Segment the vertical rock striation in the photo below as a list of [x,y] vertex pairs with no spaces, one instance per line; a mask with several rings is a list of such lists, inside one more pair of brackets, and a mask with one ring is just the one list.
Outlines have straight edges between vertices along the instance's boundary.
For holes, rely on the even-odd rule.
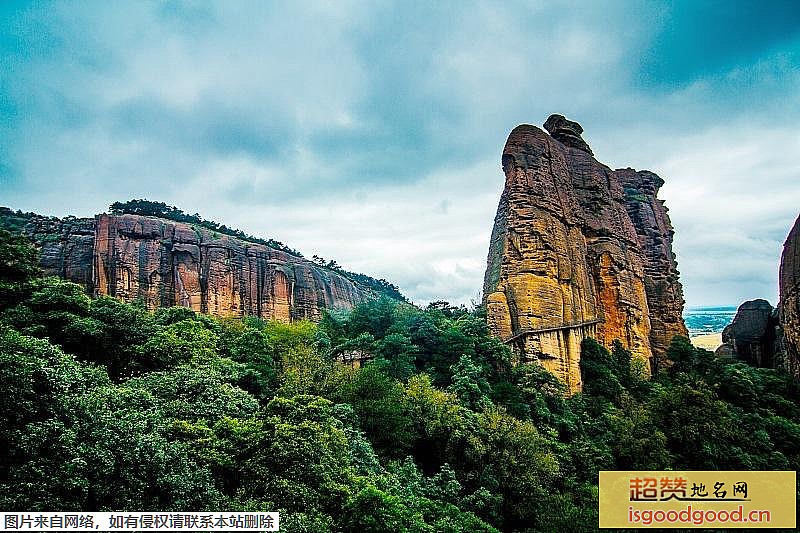
[[785,242],[780,264],[779,279],[780,300],[778,310],[781,332],[781,349],[783,353],[784,365],[794,376],[800,377],[800,215],[796,220]]
[[626,208],[636,230],[639,247],[643,256],[645,274],[644,278],[650,315],[651,330],[649,338],[652,350],[658,364],[657,358],[666,352],[673,336],[677,335],[688,337],[688,332],[682,316],[684,302],[682,285],[680,283],[675,254],[671,251],[674,232],[663,200],[657,198],[658,189],[665,183],[660,177],[650,171],[638,171],[628,168],[615,170],[615,174],[621,183],[625,193]]
[[[505,183],[493,228],[484,283],[484,299],[490,331],[510,344],[521,359],[538,361],[562,379],[572,391],[581,389],[579,365],[580,342],[589,335],[608,345],[617,338],[649,369],[651,357],[663,354],[663,341],[672,331],[686,334],[681,317],[683,301],[671,248],[671,229],[663,206],[655,198],[657,181],[633,180],[626,185],[651,207],[649,215],[643,207],[639,229],[629,211],[629,202],[620,175],[595,160],[590,149],[581,136],[581,126],[555,114],[544,124],[551,135],[532,125],[520,125],[511,132],[503,152],[502,161]],[[663,332],[656,335],[655,352],[651,346],[651,299]],[[662,302],[659,291],[670,294],[670,300]],[[644,252],[652,246],[652,259]]]
[[58,218],[37,216],[21,218],[5,208],[0,214],[0,226],[14,226],[40,245],[42,252],[42,266],[46,273],[80,283],[96,294],[114,296],[128,302],[141,300],[150,308],[178,305],[218,316],[240,316],[251,315],[287,322],[301,319],[320,320],[324,309],[350,309],[356,304],[376,294],[337,273],[280,250],[217,233],[194,225],[138,215],[99,215],[93,219]]

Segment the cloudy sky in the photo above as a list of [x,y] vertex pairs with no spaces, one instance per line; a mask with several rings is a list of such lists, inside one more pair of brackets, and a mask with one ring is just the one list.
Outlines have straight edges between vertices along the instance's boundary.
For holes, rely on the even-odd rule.
[[800,4],[794,1],[454,2],[13,2],[0,2],[0,205],[47,214],[89,216],[105,210],[112,201],[140,198],[162,201],[260,236],[275,238],[305,253],[336,260],[348,269],[390,279],[418,304],[437,299],[468,303],[480,295],[490,232],[503,181],[499,157],[508,132],[519,123],[542,124],[549,114],[558,112],[580,122],[597,158],[610,166],[653,170],[667,181],[659,196],[666,200],[676,231],[675,245],[688,305],[733,304],[757,296],[776,302],[778,262],[783,241],[800,209]]

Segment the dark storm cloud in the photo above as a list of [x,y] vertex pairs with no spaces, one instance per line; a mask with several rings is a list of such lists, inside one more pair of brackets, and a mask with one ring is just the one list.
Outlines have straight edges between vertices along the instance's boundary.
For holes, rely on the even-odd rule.
[[687,299],[692,304],[736,303],[743,296],[773,298],[777,253],[800,205],[797,122],[800,97],[798,67],[798,10],[795,3],[591,2],[300,2],[97,2],[0,2],[0,203],[46,213],[91,215],[114,201],[140,196],[167,202],[257,234],[276,238],[307,253],[338,259],[340,264],[393,280],[418,301],[446,298],[467,303],[480,290],[491,223],[503,182],[498,155],[508,132],[519,123],[540,124],[554,111],[580,121],[599,160],[612,165],[654,169],[668,181],[661,193],[670,206]]
[[708,0],[701,2],[675,1],[661,3],[658,8],[662,12],[661,22],[650,45],[641,56],[640,78],[642,82],[667,89],[677,85],[683,85],[708,76],[728,71],[737,66],[756,62],[766,53],[777,50],[796,49],[800,34],[800,4],[794,0],[766,0],[762,2],[751,2],[740,0]]
[[109,108],[105,116],[108,133],[122,140],[142,139],[156,143],[166,144],[176,150],[187,150],[199,154],[213,154],[221,157],[244,154],[257,160],[272,160],[280,158],[284,154],[294,137],[292,120],[277,106],[270,107],[259,105],[252,107],[231,102],[221,102],[215,97],[203,98],[188,109],[168,105],[156,99],[135,98],[124,101]]

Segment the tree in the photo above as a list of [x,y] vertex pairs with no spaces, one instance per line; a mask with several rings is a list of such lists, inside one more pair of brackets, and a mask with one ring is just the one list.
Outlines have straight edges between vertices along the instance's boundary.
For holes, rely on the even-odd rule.
[[375,343],[375,349],[376,359],[373,364],[379,365],[384,372],[393,378],[401,381],[405,381],[416,371],[415,360],[417,350],[408,337],[402,334],[392,333]]
[[617,365],[608,350],[593,339],[587,338],[581,343],[581,354],[580,365],[584,394],[614,402],[619,401],[623,388],[614,370]]
[[80,362],[46,341],[25,336],[4,327],[0,335],[0,375],[6,388],[0,404],[0,447],[6,452],[0,471],[0,507],[36,510],[67,509],[114,509],[175,510],[218,505],[209,475],[186,460],[186,452],[178,445],[169,443],[164,435],[166,420],[147,395],[134,394],[112,385],[104,371]]
[[96,386],[108,383],[108,377],[102,370],[81,364],[73,357],[47,341],[23,335],[11,328],[0,326],[0,380],[3,384],[4,393],[0,397],[0,448],[10,450],[9,440],[14,431],[20,430],[30,423],[43,421],[64,414],[66,396],[74,394],[81,394]]
[[217,356],[217,349],[218,335],[206,328],[204,324],[195,320],[182,320],[157,330],[148,341],[143,344],[139,350],[137,358],[131,365],[138,371],[147,371],[167,368],[192,361],[199,364],[212,362]]
[[410,430],[411,421],[402,385],[393,380],[375,365],[367,365],[351,375],[349,380],[342,382],[333,394],[335,401],[351,404],[359,418],[359,424],[379,454],[393,458],[404,457],[408,451],[411,437]]
[[348,322],[348,333],[351,337],[356,336],[361,333],[368,333],[377,339],[381,339],[389,332],[389,328],[393,325],[396,317],[397,302],[387,297],[382,297],[372,300],[368,300],[357,305],[351,313]]
[[39,253],[24,237],[12,234],[5,230],[0,229],[0,311],[21,301],[27,294],[30,288],[30,282],[41,275],[41,270],[39,266]]
[[[7,310],[3,317],[5,322],[28,334],[43,337],[47,337],[53,342],[62,346],[68,345],[72,339],[68,330],[70,324],[87,316],[91,301],[80,285],[51,277],[38,280],[30,284],[31,291],[30,296],[15,307]],[[87,330],[92,329],[92,325],[86,323],[82,326]]]
[[477,425],[476,415],[461,404],[454,393],[441,390],[435,387],[430,377],[426,374],[418,374],[409,379],[405,389],[405,394],[409,409],[410,428],[413,436],[413,455],[425,471],[435,471],[447,463],[455,466],[464,464],[466,450]]
[[576,425],[575,417],[568,407],[566,400],[567,393],[565,385],[558,378],[538,364],[521,364],[514,367],[511,373],[511,390],[517,393],[516,401],[522,403],[510,412],[522,412],[527,416],[518,416],[518,418],[530,418],[540,431],[544,428],[551,428],[565,437],[574,433]]
[[668,375],[675,376],[678,372],[693,374],[701,374],[706,373],[716,366],[716,362],[712,353],[706,350],[695,348],[691,343],[688,338],[676,335],[672,339],[666,354],[668,361],[672,362]]
[[615,339],[612,344],[611,358],[612,364],[612,370],[623,388],[630,389],[633,383],[632,366],[632,355],[630,351],[626,349],[618,339]]
[[316,510],[328,515],[337,514],[342,509],[347,498],[354,473],[350,460],[350,451],[345,434],[332,416],[332,402],[322,398],[306,394],[292,398],[276,398],[266,406],[263,429],[253,434],[245,450],[246,457],[241,463],[241,473],[246,490],[254,494],[268,494],[278,508],[301,510]]
[[218,419],[228,416],[236,416],[245,417],[254,415],[259,407],[259,402],[245,391],[230,382],[238,380],[237,376],[221,372],[213,367],[184,364],[167,370],[150,372],[142,376],[125,381],[122,385],[133,390],[145,392],[157,402],[158,410],[167,417],[194,422],[203,419],[213,424]]
[[59,418],[29,424],[19,435],[15,448],[21,463],[10,472],[9,481],[15,489],[11,491],[0,491],[14,496],[10,507],[36,510],[65,509],[125,510],[134,509],[157,511],[220,506],[219,495],[213,484],[209,471],[189,461],[185,445],[167,440],[168,420],[145,399],[133,396],[123,389],[113,386],[98,388],[88,393],[71,398],[68,413]]
[[345,503],[344,514],[348,517],[345,523],[346,530],[355,531],[362,531],[366,533],[381,533],[389,531],[432,531],[424,522],[421,516],[417,515],[411,511],[400,497],[386,493],[368,484]]
[[539,522],[542,511],[541,503],[554,488],[554,484],[560,472],[560,465],[547,440],[541,436],[532,424],[518,420],[499,409],[493,408],[478,415],[477,439],[466,455],[471,461],[470,468],[478,472],[482,482],[492,485],[496,483],[496,492],[503,497],[500,510],[503,519],[502,528],[510,530],[526,527],[531,527],[536,530],[546,529],[547,524]]
[[488,383],[479,367],[468,356],[463,355],[456,364],[451,367],[452,377],[452,383],[447,389],[454,393],[465,406],[473,410],[478,411],[488,408],[491,404],[489,397],[491,390]]
[[610,424],[614,437],[611,442],[612,450],[616,463],[616,468],[620,470],[661,470],[668,469],[673,463],[673,458],[668,449],[668,440],[655,413],[646,405],[641,404],[628,397],[620,409],[614,412],[610,417]]
[[274,351],[262,329],[248,325],[245,321],[233,320],[226,320],[223,324],[220,340],[220,354],[244,365],[244,371],[238,383],[241,387],[261,400],[267,400],[273,396],[278,386],[277,365],[273,355]]
[[100,323],[93,340],[84,339],[82,346],[73,348],[76,354],[84,354],[87,359],[106,366],[112,378],[117,379],[130,376],[134,370],[139,348],[153,336],[157,330],[152,314],[142,306],[123,303],[114,298],[102,296],[92,300],[89,311],[89,318]]

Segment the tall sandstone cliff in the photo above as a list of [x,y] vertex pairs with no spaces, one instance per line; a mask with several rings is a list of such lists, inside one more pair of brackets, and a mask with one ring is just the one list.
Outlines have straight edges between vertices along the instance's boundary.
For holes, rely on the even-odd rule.
[[783,353],[784,365],[793,375],[800,378],[800,215],[796,220],[785,242],[780,264],[779,279],[780,300],[778,308],[782,340],[782,344],[780,348]]
[[663,203],[655,197],[663,181],[651,172],[637,172],[630,169],[614,171],[597,161],[583,138],[581,125],[554,114],[544,125],[550,134],[532,125],[520,125],[511,132],[501,156],[505,182],[493,228],[484,283],[484,299],[489,327],[493,334],[507,341],[523,361],[537,361],[560,377],[572,391],[581,389],[579,362],[581,340],[590,336],[609,346],[617,338],[648,368],[662,357],[673,334],[688,335],[682,319],[683,297],[671,245],[673,232]]
[[665,353],[674,335],[689,337],[682,315],[684,303],[682,286],[679,281],[676,259],[672,246],[674,232],[663,200],[657,198],[658,189],[665,183],[660,177],[650,171],[638,171],[628,168],[615,170],[614,174],[619,179],[624,191],[626,208],[636,230],[640,251],[643,255],[645,276],[644,281],[650,315],[651,331],[649,337],[653,354],[659,357]]
[[[286,252],[213,232],[198,226],[145,216],[103,214],[91,219],[68,217],[64,219],[36,216],[27,219],[19,231],[30,236],[42,249],[42,268],[48,273],[82,284],[95,294],[115,296],[125,301],[142,300],[150,308],[178,305],[220,316],[236,316],[253,315],[286,322],[302,319],[320,320],[323,309],[348,309],[375,294],[337,273]],[[6,210],[1,215],[8,217],[11,212]]]

